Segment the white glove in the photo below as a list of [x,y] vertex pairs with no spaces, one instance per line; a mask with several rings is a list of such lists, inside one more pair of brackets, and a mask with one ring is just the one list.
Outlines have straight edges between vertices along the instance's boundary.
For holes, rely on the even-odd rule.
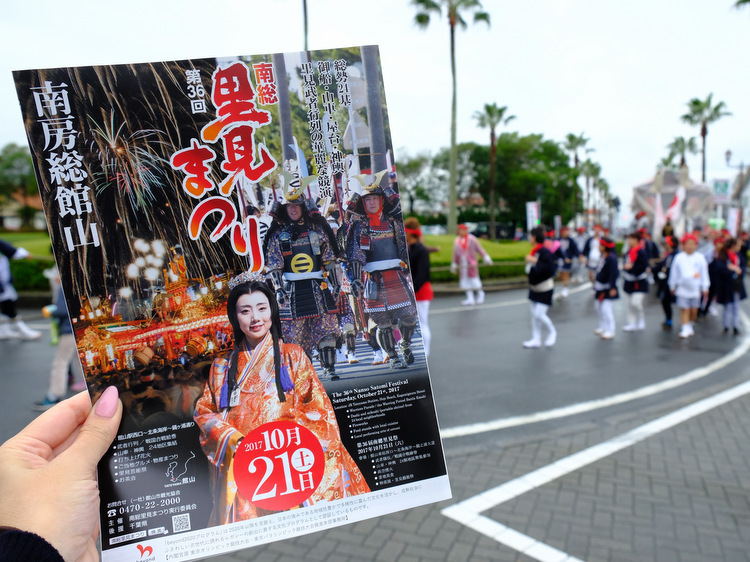
[[493,261],[491,257],[487,254],[486,253],[483,257],[483,263],[486,265],[492,265],[493,263]]
[[19,247],[18,247],[12,257],[12,259],[24,259],[30,256],[30,254],[25,248]]
[[457,273],[458,269],[457,264],[454,262],[452,262],[450,266],[450,272],[455,275]]

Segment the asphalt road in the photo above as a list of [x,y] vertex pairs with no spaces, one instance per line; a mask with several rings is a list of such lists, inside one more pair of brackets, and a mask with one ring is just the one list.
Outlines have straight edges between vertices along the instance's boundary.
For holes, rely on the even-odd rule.
[[[748,346],[747,336],[723,336],[719,319],[713,316],[697,326],[695,337],[685,341],[661,329],[661,310],[655,299],[647,299],[647,326],[644,332],[624,333],[623,301],[615,305],[618,332],[614,340],[604,341],[592,335],[596,322],[590,290],[583,286],[552,307],[550,315],[559,332],[555,347],[527,350],[520,344],[531,335],[526,291],[517,290],[489,293],[483,306],[462,307],[460,296],[442,296],[431,303],[430,321],[433,337],[430,371],[454,495],[453,500],[224,556],[220,560],[601,560],[747,560],[750,536],[741,529],[750,527],[750,481],[743,476],[749,465],[750,437],[744,429],[742,414],[750,410],[750,399],[740,399],[701,417],[699,431],[686,422],[652,438],[647,443],[690,443],[686,450],[668,451],[665,444],[641,454],[635,445],[627,449],[636,456],[630,473],[615,462],[609,475],[599,460],[592,476],[579,467],[571,483],[563,478],[503,510],[495,508],[491,515],[559,549],[549,556],[531,556],[523,548],[450,519],[440,511],[568,455],[614,438],[653,420],[750,379],[745,358],[730,362],[725,357]],[[37,415],[29,406],[44,395],[53,349],[45,336],[37,342],[0,342],[0,375],[3,379],[1,440],[5,440]],[[699,465],[690,478],[709,478],[715,462],[719,482],[683,485],[669,467]],[[666,489],[668,518],[639,511],[639,501],[652,502]],[[732,415],[740,422],[712,421],[718,415]],[[36,329],[47,329],[46,320],[30,322]],[[705,427],[718,424],[717,438]],[[696,490],[711,497],[693,499]],[[732,524],[719,517],[727,510]],[[540,495],[552,489],[552,498]],[[638,479],[645,470],[649,480]],[[621,492],[627,484],[629,496]]]
[[[647,299],[647,329],[642,332],[624,333],[619,330],[624,323],[624,301],[618,301],[615,307],[619,334],[613,341],[603,341],[592,334],[597,325],[590,291],[585,285],[574,289],[568,300],[556,300],[549,314],[558,329],[557,343],[553,348],[524,349],[520,343],[530,337],[529,309],[525,290],[488,292],[484,305],[467,307],[460,304],[462,296],[446,296],[435,299],[431,304],[430,321],[433,336],[432,353],[428,360],[440,425],[444,430],[481,422],[533,414],[619,394],[670,379],[699,365],[707,364],[732,350],[739,339],[721,334],[719,318],[711,318],[699,327],[697,337],[680,341],[676,331],[661,331],[661,311],[655,299]],[[37,415],[31,408],[33,402],[44,398],[49,367],[55,349],[49,343],[49,323],[31,309],[25,312],[31,326],[43,332],[42,338],[36,341],[0,340],[0,371],[5,391],[0,396],[0,403],[5,413],[0,435],[3,442]],[[593,422],[611,414],[606,410],[594,410],[589,416]],[[563,418],[557,424],[571,422]]]

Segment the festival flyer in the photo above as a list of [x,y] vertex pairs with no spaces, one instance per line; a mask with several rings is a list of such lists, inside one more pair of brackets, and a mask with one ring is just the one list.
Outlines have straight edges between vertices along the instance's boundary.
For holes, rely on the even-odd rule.
[[88,387],[94,401],[108,385],[117,385],[125,408],[119,435],[100,465],[102,559],[106,561],[194,560],[330,528],[449,498],[450,489],[414,298],[378,50],[375,45],[319,51],[136,64],[16,71],[14,76],[54,250]]

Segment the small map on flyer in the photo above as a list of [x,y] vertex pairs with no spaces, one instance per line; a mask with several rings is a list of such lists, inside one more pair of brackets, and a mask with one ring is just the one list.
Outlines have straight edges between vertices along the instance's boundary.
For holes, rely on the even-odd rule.
[[116,385],[125,408],[118,437],[99,465],[102,560],[107,561],[194,560],[310,533],[449,498],[450,490],[412,283],[378,47],[366,46],[318,51],[132,64],[16,71],[14,77],[60,276],[90,394],[95,401],[108,386]]

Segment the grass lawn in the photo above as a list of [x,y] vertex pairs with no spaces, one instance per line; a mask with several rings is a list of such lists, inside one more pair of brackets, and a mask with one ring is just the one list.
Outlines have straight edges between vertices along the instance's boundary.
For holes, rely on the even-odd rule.
[[[485,249],[495,262],[504,261],[523,261],[526,254],[528,254],[531,248],[531,244],[526,241],[500,241],[480,240],[480,244]],[[431,264],[434,266],[450,265],[452,257],[453,246],[456,236],[454,235],[444,234],[446,235],[429,235],[424,237],[424,242],[426,246],[440,247],[440,251],[430,254]]]
[[[50,241],[46,232],[22,232],[6,231],[0,233],[0,238],[14,245],[26,248],[34,257],[41,258],[50,257]],[[524,257],[531,249],[530,243],[525,241],[518,242],[512,241],[499,241],[479,240],[494,261],[523,261]],[[439,247],[441,251],[431,254],[431,263],[436,266],[449,265],[451,261],[453,244],[455,239],[455,235],[431,235],[425,236],[425,242],[427,246]]]
[[51,259],[50,244],[50,240],[47,232],[30,232],[2,231],[0,234],[1,239],[17,247],[23,247],[32,254],[32,257],[40,259]]
[[[491,266],[480,265],[482,277],[499,278],[523,275],[523,266],[518,263],[523,261],[525,256],[530,250],[531,246],[529,242],[479,240],[481,244],[496,264]],[[39,270],[34,276],[35,280],[27,280],[27,274],[18,269],[27,264],[14,263],[14,275],[21,286],[26,285],[35,287],[44,285],[40,273],[44,268],[49,267],[49,262],[52,258],[50,251],[50,241],[46,232],[23,232],[8,231],[0,233],[0,238],[14,245],[26,248],[40,263],[34,268]],[[452,250],[456,235],[425,235],[425,245],[433,247],[439,247],[440,251],[430,254],[433,282],[456,282],[458,276],[451,274],[448,270],[452,257]],[[512,265],[506,262],[516,262]]]

